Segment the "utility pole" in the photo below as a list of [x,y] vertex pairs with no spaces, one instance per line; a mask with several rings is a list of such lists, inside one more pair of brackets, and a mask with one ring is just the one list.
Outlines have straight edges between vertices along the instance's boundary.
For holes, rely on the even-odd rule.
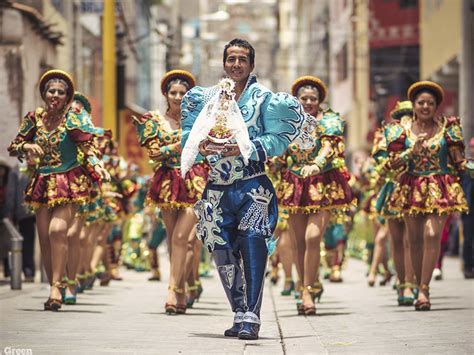
[[118,140],[117,121],[117,102],[116,51],[115,18],[115,0],[104,0],[103,11],[102,45],[103,55],[103,126],[107,129],[111,129],[115,140]]

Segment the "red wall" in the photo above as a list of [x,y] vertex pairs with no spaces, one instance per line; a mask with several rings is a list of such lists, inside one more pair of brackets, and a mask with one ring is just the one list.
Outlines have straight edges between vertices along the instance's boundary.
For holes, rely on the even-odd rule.
[[404,7],[400,6],[400,0],[370,0],[369,3],[370,18],[369,23],[370,34],[369,47],[376,48],[392,46],[418,45],[419,41],[419,33],[418,29],[419,15],[418,6]]

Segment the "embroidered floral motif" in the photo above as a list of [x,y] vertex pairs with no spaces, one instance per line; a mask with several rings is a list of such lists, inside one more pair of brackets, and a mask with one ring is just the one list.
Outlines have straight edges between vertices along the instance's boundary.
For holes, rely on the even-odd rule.
[[199,195],[200,196],[204,190],[205,186],[205,182],[203,177],[199,176],[195,176],[191,179],[186,179],[185,182],[186,188],[188,192],[188,197],[192,199]]
[[56,180],[53,178],[47,180],[47,193],[48,199],[51,199],[56,197],[57,195],[57,187]]
[[324,189],[322,183],[318,183],[315,187],[315,185],[310,185],[309,190],[309,194],[312,201],[321,201],[323,197],[323,193]]
[[85,175],[81,175],[77,177],[71,182],[70,188],[72,192],[76,193],[80,193],[88,191],[89,188],[88,179]]
[[40,163],[40,167],[49,167],[56,168],[62,165],[60,144],[64,140],[64,136],[65,128],[64,123],[61,123],[59,127],[54,130],[49,132],[43,129],[43,125],[39,122],[35,138],[35,143],[39,145],[43,150],[44,154]]
[[167,180],[162,183],[161,188],[159,194],[159,198],[164,200],[165,201],[169,201],[169,200],[171,196],[170,185],[171,181]]
[[259,186],[258,190],[254,189],[246,193],[252,198],[253,202],[240,222],[238,229],[243,231],[250,230],[261,234],[265,236],[269,236],[272,234],[268,216],[268,206],[274,194],[269,191],[262,186]]
[[216,161],[209,160],[211,167],[211,171],[209,175],[209,179],[215,184],[219,185],[224,184],[230,184],[234,182],[243,178],[244,174],[243,170],[244,164],[242,160],[235,157],[228,157],[226,158],[222,158]]
[[396,186],[388,204],[388,209],[395,212],[399,212],[411,214],[426,213],[443,213],[467,210],[467,206],[462,189],[458,181],[452,181],[453,177],[448,175],[442,175],[440,176],[419,176],[421,177],[408,176]]
[[278,194],[277,194],[279,199],[287,199],[291,197],[293,195],[294,191],[294,185],[289,183],[285,181],[282,181],[279,189],[278,190]]
[[207,199],[201,199],[195,204],[194,209],[198,219],[196,231],[198,236],[203,242],[211,253],[215,248],[215,244],[221,245],[225,245],[226,241],[221,237],[219,235],[221,230],[217,223],[223,222],[222,211],[219,206],[223,193],[222,191],[208,190]]
[[228,289],[231,289],[233,285],[235,276],[235,265],[233,264],[225,264],[227,265],[222,265],[218,266],[218,271],[222,281]]

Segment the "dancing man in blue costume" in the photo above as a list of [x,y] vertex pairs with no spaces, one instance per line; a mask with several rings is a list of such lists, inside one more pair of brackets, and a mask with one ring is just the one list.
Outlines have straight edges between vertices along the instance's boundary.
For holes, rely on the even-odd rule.
[[[268,157],[282,155],[290,143],[300,136],[306,117],[304,111],[295,98],[284,93],[274,93],[257,82],[256,76],[251,74],[254,68],[255,50],[249,42],[239,39],[234,39],[225,46],[223,56],[224,69],[228,77],[235,82],[235,99],[245,124],[251,144],[251,153],[246,160],[237,143],[225,143],[223,150],[216,151],[207,137],[199,143],[199,153],[206,157],[211,169],[208,182],[201,200],[194,206],[198,219],[197,231],[200,238],[212,254],[225,291],[235,316],[232,327],[226,330],[224,336],[250,340],[258,339],[265,270],[268,256],[267,241],[271,238],[277,222],[278,213],[275,192],[271,182],[265,174],[265,163]],[[217,86],[207,88],[195,87],[186,94],[182,102],[182,146],[186,149],[186,141],[192,139],[190,133],[197,118],[206,105],[219,90]]]

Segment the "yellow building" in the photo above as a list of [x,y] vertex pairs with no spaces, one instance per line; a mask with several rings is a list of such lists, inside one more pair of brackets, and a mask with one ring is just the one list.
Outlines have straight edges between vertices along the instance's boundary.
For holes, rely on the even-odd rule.
[[453,92],[455,97],[445,109],[445,113],[459,115],[461,116],[466,138],[474,136],[474,125],[472,121],[473,111],[471,107],[474,99],[473,90],[474,83],[473,70],[473,43],[474,39],[473,12],[470,0],[420,0],[420,73],[421,79],[437,81],[446,89]]
[[462,44],[461,31],[461,0],[422,0],[420,10],[420,71],[421,79],[433,79],[433,76],[449,76],[458,64]]

